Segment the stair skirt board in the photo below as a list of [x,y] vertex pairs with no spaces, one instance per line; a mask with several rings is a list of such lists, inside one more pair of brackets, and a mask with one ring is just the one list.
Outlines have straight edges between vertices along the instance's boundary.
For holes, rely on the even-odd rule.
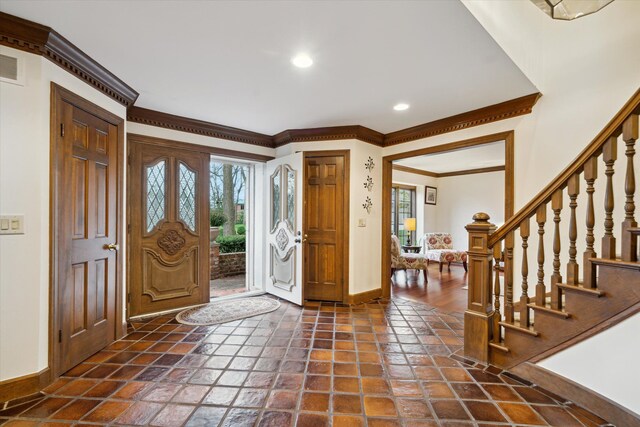
[[541,387],[551,392],[560,396],[571,396],[571,402],[588,409],[591,412],[619,427],[640,427],[640,415],[624,407],[604,396],[573,381],[544,368],[529,362],[525,362],[510,369],[509,371],[516,376]]

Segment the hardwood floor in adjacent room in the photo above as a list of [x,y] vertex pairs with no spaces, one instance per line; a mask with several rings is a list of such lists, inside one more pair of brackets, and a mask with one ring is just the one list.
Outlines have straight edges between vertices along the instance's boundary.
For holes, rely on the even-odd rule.
[[445,265],[442,274],[438,271],[438,263],[432,263],[428,270],[428,283],[426,287],[422,271],[417,270],[397,271],[392,278],[392,296],[428,304],[445,312],[456,313],[463,313],[467,305],[467,290],[462,288],[467,286],[467,274],[461,265],[452,265],[450,273]]

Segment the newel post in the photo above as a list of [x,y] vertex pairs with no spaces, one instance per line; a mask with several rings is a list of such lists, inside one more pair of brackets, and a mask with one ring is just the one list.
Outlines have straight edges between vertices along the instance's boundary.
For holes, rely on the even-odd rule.
[[488,246],[489,237],[497,228],[489,222],[490,216],[485,213],[476,213],[473,217],[474,222],[466,226],[469,237],[468,264],[468,306],[465,312],[464,329],[464,346],[465,356],[485,363],[489,363],[489,343],[491,339],[494,312],[492,305],[492,252]]

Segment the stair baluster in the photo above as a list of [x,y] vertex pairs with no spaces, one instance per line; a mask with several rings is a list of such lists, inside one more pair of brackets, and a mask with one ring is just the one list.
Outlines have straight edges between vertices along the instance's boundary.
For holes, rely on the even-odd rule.
[[556,285],[562,282],[562,277],[560,271],[561,264],[560,257],[561,245],[560,232],[561,212],[563,205],[563,194],[562,190],[558,190],[552,195],[551,206],[554,213],[554,225],[553,248],[554,257],[553,262],[553,272],[551,276],[551,308],[558,310],[562,308],[562,290]]
[[597,178],[597,157],[595,156],[586,161],[584,168],[584,178],[587,184],[586,193],[587,191],[586,229],[586,248],[583,257],[583,287],[590,289],[595,288],[595,271],[592,266],[590,259],[597,256],[594,247],[595,238],[593,232],[595,221],[595,214],[594,209],[593,194],[595,190],[594,183]]
[[513,288],[514,271],[513,264],[514,232],[507,233],[505,240],[505,264],[504,269],[505,291],[505,322],[513,324],[514,320]]
[[528,240],[530,233],[530,221],[527,217],[520,225],[520,234],[522,241],[522,249],[523,253],[522,258],[522,266],[521,270],[522,278],[522,293],[520,299],[520,326],[527,329],[530,325],[530,320],[528,302],[529,304],[528,291],[528,260],[527,256]]
[[568,183],[568,192],[570,199],[570,207],[571,211],[569,229],[569,260],[567,266],[567,284],[577,285],[579,281],[579,267],[576,261],[577,249],[576,250],[577,231],[576,212],[577,202],[577,198],[579,194],[579,175],[576,173],[569,178]]
[[493,248],[494,268],[494,305],[493,328],[493,342],[499,344],[501,341],[501,332],[499,323],[502,319],[500,308],[500,297],[501,293],[500,274],[500,262],[502,258],[502,242],[498,242]]
[[630,115],[623,124],[623,137],[626,147],[625,153],[627,160],[627,165],[625,179],[625,187],[626,201],[624,206],[625,214],[625,218],[622,224],[622,234],[621,238],[622,248],[622,261],[637,261],[637,237],[631,234],[628,230],[638,225],[634,218],[635,206],[634,200],[635,186],[634,158],[635,152],[635,143],[638,138],[639,130],[638,115]]
[[605,199],[604,203],[605,215],[604,227],[605,231],[602,240],[602,258],[609,259],[616,259],[616,239],[613,234],[614,222],[613,218],[614,202],[613,182],[614,168],[615,161],[617,160],[617,137],[610,137],[603,147],[603,160],[606,166],[605,173],[607,180],[605,192]]
[[538,248],[537,263],[538,261],[537,282],[535,292],[535,303],[539,306],[546,306],[546,293],[544,279],[544,264],[545,260],[544,245],[544,235],[545,231],[544,228],[546,221],[546,204],[542,204],[536,211],[536,221],[538,225],[538,233],[539,237],[538,242]]

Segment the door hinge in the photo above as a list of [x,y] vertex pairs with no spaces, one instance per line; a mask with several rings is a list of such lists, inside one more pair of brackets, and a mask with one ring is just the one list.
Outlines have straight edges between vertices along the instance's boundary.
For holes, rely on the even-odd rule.
[[127,155],[127,164],[130,165],[131,163],[131,155]]
[[127,293],[127,303],[130,303],[131,299],[131,293]]
[[61,343],[62,341],[62,331],[60,328],[58,335],[58,342]]
[[130,233],[131,231],[131,224],[128,224],[127,227],[127,233]]
[[63,137],[65,136],[65,130],[64,123],[61,123],[60,126],[60,136]]

